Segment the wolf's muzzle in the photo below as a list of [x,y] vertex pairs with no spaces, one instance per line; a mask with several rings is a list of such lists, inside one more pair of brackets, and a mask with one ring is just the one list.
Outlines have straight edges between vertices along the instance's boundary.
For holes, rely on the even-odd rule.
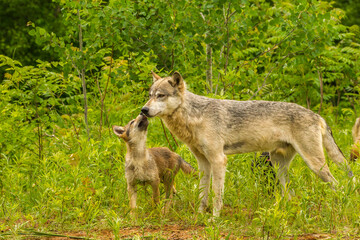
[[141,110],[141,114],[142,112],[145,116],[150,117],[149,114],[149,108],[147,107],[143,107]]

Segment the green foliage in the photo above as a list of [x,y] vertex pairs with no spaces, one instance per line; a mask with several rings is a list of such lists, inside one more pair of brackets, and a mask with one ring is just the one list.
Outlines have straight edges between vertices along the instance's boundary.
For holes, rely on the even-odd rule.
[[2,0],[0,3],[0,16],[1,20],[0,25],[0,44],[1,54],[11,57],[27,65],[35,65],[35,61],[38,59],[51,61],[57,58],[57,55],[53,52],[47,53],[42,50],[42,46],[36,45],[36,39],[32,38],[28,33],[28,23],[32,22],[52,32],[62,33],[63,31],[61,20],[60,7],[56,4],[54,4],[52,0],[33,0],[30,2],[26,0]]
[[[317,1],[241,1],[236,4],[231,1],[200,1],[190,0],[171,3],[162,0],[152,1],[74,1],[58,0],[48,6],[50,15],[55,8],[60,11],[57,18],[60,30],[56,31],[43,22],[29,19],[28,34],[42,49],[41,54],[49,54],[30,65],[27,57],[18,58],[7,51],[0,55],[0,69],[3,77],[0,81],[0,192],[0,231],[10,231],[15,238],[29,228],[57,231],[84,229],[89,237],[93,228],[110,228],[117,238],[121,227],[133,226],[149,227],[175,223],[194,226],[206,226],[197,236],[213,239],[221,237],[244,236],[281,239],[287,236],[313,232],[332,232],[358,234],[359,223],[356,209],[360,208],[358,183],[349,181],[336,167],[330,166],[339,181],[339,191],[333,192],[316,178],[298,157],[292,165],[290,188],[295,190],[295,198],[290,201],[280,197],[280,189],[276,186],[274,196],[262,179],[263,173],[255,174],[249,171],[252,154],[229,156],[224,199],[225,206],[221,219],[208,223],[210,216],[198,214],[199,180],[179,174],[176,181],[177,194],[172,212],[165,217],[149,200],[151,193],[145,188],[139,189],[138,220],[130,219],[124,172],[125,145],[112,134],[111,125],[122,125],[137,116],[146,101],[151,80],[150,71],[153,70],[164,76],[176,70],[181,72],[191,91],[212,97],[242,100],[257,99],[296,102],[322,114],[332,128],[341,149],[348,155],[352,141],[351,132],[352,122],[359,112],[360,46],[358,26],[347,27],[341,24],[344,13],[327,2]],[[152,119],[149,129],[148,146],[171,146],[196,168],[196,161],[185,145],[176,146],[172,139],[168,144],[159,119]],[[212,90],[205,76],[205,71],[208,67],[206,45],[212,48]],[[355,175],[359,175],[359,166],[356,162],[352,167]],[[88,115],[84,114],[86,100]]]

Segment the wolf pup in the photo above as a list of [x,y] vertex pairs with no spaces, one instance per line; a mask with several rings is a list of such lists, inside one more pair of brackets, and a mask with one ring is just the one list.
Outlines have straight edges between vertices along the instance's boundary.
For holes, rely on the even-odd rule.
[[[125,158],[125,177],[127,181],[127,188],[130,201],[130,207],[132,210],[136,208],[137,188],[137,183],[143,183],[151,185],[153,192],[153,201],[157,204],[159,201],[159,186],[160,182],[163,182],[166,195],[166,198],[171,199],[174,191],[173,185],[175,176],[179,170],[181,168],[184,173],[189,174],[194,170],[189,163],[188,163],[175,153],[164,147],[161,147],[146,149],[146,141],[148,122],[147,117],[143,115],[139,115],[137,118],[129,122],[125,127],[117,126],[113,126],[113,131],[116,135],[124,140],[126,144],[127,150]],[[164,211],[167,212],[170,202],[170,200],[166,202]]]
[[350,160],[353,161],[354,161],[360,157],[360,151],[359,153],[360,145],[360,117],[358,118],[357,118],[354,125],[352,129],[352,134],[354,142],[354,143],[352,146],[351,152],[350,155]]
[[199,209],[201,213],[207,208],[211,173],[212,177],[214,194],[213,215],[218,217],[223,204],[222,199],[223,194],[227,159],[226,155],[233,154],[260,151],[270,152],[270,158],[273,165],[278,165],[278,178],[282,186],[284,194],[286,188],[288,168],[295,154],[299,153],[309,168],[325,182],[336,183],[335,179],[330,172],[325,160],[323,145],[327,151],[330,158],[340,166],[347,170],[349,177],[353,175],[345,158],[335,142],[329,127],[321,116],[297,104],[284,102],[256,101],[240,101],[213,99],[197,95],[187,91],[185,82],[179,72],[175,72],[172,76],[162,78],[153,72],[153,83],[149,91],[149,100],[143,107],[141,111],[148,117],[160,117],[171,132],[188,145],[198,162],[199,169],[202,174],[199,186],[202,190],[200,196],[201,200]]

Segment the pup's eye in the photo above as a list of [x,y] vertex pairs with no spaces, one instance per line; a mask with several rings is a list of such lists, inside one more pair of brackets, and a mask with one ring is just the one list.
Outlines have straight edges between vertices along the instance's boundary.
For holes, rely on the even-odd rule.
[[130,127],[134,122],[134,120],[130,122]]

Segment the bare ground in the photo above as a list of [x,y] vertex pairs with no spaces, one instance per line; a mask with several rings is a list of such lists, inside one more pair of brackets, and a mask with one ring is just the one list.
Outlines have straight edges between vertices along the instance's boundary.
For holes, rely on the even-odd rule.
[[[119,239],[132,239],[136,237],[136,239],[169,239],[173,240],[194,239],[206,239],[205,230],[203,226],[193,226],[187,227],[176,225],[166,225],[161,227],[148,228],[136,227],[129,227],[120,229],[119,234]],[[64,240],[75,239],[81,237],[89,237],[89,239],[106,240],[110,240],[115,239],[113,231],[109,230],[100,230],[96,231],[91,231],[87,234],[85,231],[60,233],[69,237],[42,237],[38,236],[29,238],[26,239],[41,240],[45,239],[50,240]],[[306,240],[329,239],[339,239],[339,236],[336,236],[336,234],[318,233],[311,234],[306,234],[298,236],[288,236],[284,239],[291,240],[295,239],[300,240]],[[231,235],[229,239],[255,239],[250,236],[237,236]],[[360,239],[360,237],[354,236],[347,237],[341,237],[341,239]],[[229,235],[226,233],[222,233],[220,238],[224,239]]]

